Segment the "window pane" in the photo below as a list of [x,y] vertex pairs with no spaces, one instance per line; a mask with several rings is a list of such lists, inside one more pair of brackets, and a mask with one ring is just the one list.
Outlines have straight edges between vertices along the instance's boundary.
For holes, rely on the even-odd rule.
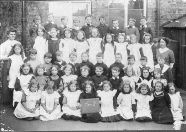
[[128,7],[128,9],[143,9],[144,8],[143,5],[144,0],[129,0]]

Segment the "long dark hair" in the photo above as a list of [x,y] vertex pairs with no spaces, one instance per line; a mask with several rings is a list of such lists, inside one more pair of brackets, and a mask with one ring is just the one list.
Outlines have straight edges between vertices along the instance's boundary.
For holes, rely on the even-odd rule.
[[85,94],[86,92],[86,85],[90,85],[91,87],[91,93],[96,93],[95,86],[93,82],[94,81],[85,81],[84,85],[83,83],[83,89]]
[[20,47],[21,48],[21,52],[20,53],[23,60],[25,57],[23,46],[22,47],[21,43],[16,43],[12,48],[8,56],[10,56],[16,53],[15,52],[14,50],[16,46]]

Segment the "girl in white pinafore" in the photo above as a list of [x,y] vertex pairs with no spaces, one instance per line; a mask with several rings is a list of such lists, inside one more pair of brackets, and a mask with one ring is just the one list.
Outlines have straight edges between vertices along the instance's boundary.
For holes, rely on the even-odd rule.
[[128,64],[128,59],[127,61],[128,56],[127,52],[127,48],[126,48],[128,44],[129,43],[125,42],[125,36],[123,34],[119,34],[118,37],[118,42],[120,42],[115,44],[116,46],[116,53],[121,53],[122,55],[122,61],[121,61],[124,66],[127,66]]
[[128,81],[126,81],[122,83],[121,86],[121,92],[117,98],[117,104],[119,105],[118,107],[118,111],[119,111],[121,116],[126,120],[131,120],[135,117],[134,116],[132,109],[132,105],[136,104],[135,103],[135,101],[131,93],[132,91],[132,87],[130,86],[130,82]]
[[102,38],[99,38],[99,32],[97,28],[92,28],[91,32],[91,36],[93,37],[91,37],[87,40],[89,44],[90,47],[89,52],[89,61],[93,63],[94,64],[96,64],[97,63],[96,58],[97,53],[102,52],[101,47]]
[[70,120],[68,119],[75,120],[79,120],[81,116],[80,107],[79,108],[79,103],[78,103],[81,92],[82,91],[78,90],[77,89],[78,84],[77,81],[71,81],[68,86],[69,90],[68,91],[64,91],[63,105],[62,109],[64,113],[65,114],[61,117],[65,119],[66,120]]
[[37,91],[38,88],[37,85],[36,81],[31,81],[29,86],[28,87],[29,91],[27,92],[23,92],[22,100],[21,101],[17,106],[14,112],[14,114],[17,118],[22,119],[28,118],[26,119],[30,120],[35,119],[39,119],[39,108],[41,96],[40,95]]
[[40,111],[40,120],[44,121],[55,120],[61,118],[62,114],[61,109],[59,103],[59,98],[60,96],[58,92],[54,91],[56,89],[53,81],[51,81],[47,84],[46,89],[46,90],[42,92],[41,102]]
[[110,89],[111,89],[111,83],[108,81],[103,81],[103,91],[98,90],[97,92],[99,97],[101,98],[101,121],[104,122],[116,122],[121,120],[123,119],[120,115],[118,110],[117,112],[117,104],[113,104],[114,101],[113,100],[115,95],[117,91],[115,88],[112,92]]
[[73,50],[74,52],[75,46],[75,40],[71,39],[70,36],[71,38],[71,33],[70,29],[65,29],[64,32],[65,38],[63,39],[61,39],[61,44],[59,48],[59,51],[60,49],[63,53],[63,60],[68,63],[69,63],[70,59],[69,60],[69,55]]
[[33,48],[37,50],[37,59],[42,65],[44,62],[44,55],[47,51],[46,42],[46,38],[44,38],[45,31],[44,27],[40,26],[39,27],[37,31],[38,35],[35,40],[35,42],[33,46]]
[[151,96],[150,93],[150,89],[148,85],[148,84],[142,82],[138,89],[136,94],[134,96],[135,100],[137,100],[137,110],[135,118],[136,121],[141,122],[147,122],[152,120],[151,112],[149,102],[153,100],[154,99],[152,94]]

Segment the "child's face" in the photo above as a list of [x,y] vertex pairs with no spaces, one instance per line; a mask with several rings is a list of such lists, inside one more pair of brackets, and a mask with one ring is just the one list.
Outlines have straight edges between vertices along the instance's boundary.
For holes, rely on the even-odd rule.
[[160,48],[165,48],[166,47],[166,43],[162,38],[160,41]]
[[71,74],[71,72],[72,72],[70,68],[65,68],[64,73],[65,71],[65,75],[67,75],[67,76]]
[[76,86],[75,84],[71,84],[70,87],[71,92],[75,92],[77,87]]
[[123,43],[124,41],[124,36],[120,35],[118,39],[119,44],[120,43]]
[[51,94],[55,91],[51,88],[48,88],[46,89],[48,94]]
[[169,89],[170,94],[174,94],[176,89],[175,88],[174,86],[171,86]]
[[157,92],[161,92],[162,90],[162,84],[160,83],[156,83],[155,86],[155,91]]
[[135,24],[135,22],[133,21],[129,21],[129,26],[134,26]]
[[65,37],[68,38],[70,38],[71,37],[71,33],[68,31],[65,32]]
[[154,72],[154,75],[156,79],[160,79],[161,76],[160,73],[156,72]]
[[8,34],[8,38],[11,40],[15,40],[16,34],[15,32],[11,32]]
[[48,21],[51,22],[53,21],[53,15],[49,15],[48,17]]
[[45,56],[44,61],[47,65],[48,64],[52,62],[50,61],[53,59],[46,57]]
[[38,29],[38,36],[42,37],[44,34],[45,33],[41,30],[43,29]]
[[145,39],[145,43],[148,43],[146,44],[150,43],[150,36],[146,36]]
[[37,74],[40,76],[42,76],[44,74],[44,70],[42,68],[38,68],[37,70]]
[[63,55],[61,54],[56,56],[57,61],[61,62],[63,59]]
[[82,69],[81,74],[83,77],[87,77],[89,73],[88,70],[83,70]]
[[100,24],[105,24],[105,19],[104,18],[100,18],[99,22],[100,20]]
[[131,59],[128,59],[128,63],[129,65],[133,65],[135,61],[132,57]]
[[91,24],[91,17],[87,17],[85,21],[86,21],[87,24]]
[[158,58],[158,64],[163,65],[164,65],[165,62],[164,59],[160,58]]
[[91,93],[91,91],[92,87],[90,85],[86,85],[85,90],[86,88],[86,93]]
[[140,60],[140,62],[142,66],[146,66],[147,62],[146,60]]
[[70,56],[70,61],[73,62],[75,62],[77,58],[77,56],[73,55]]
[[51,71],[52,75],[57,75],[58,71],[56,67],[52,67]]
[[36,92],[37,90],[37,85],[35,84],[33,84],[30,89],[31,92]]
[[30,54],[30,59],[32,60],[36,60],[36,54]]
[[149,71],[147,70],[143,70],[143,77],[146,78],[149,76]]
[[147,21],[145,19],[141,19],[140,22],[141,25],[146,25]]
[[102,63],[103,62],[103,58],[101,57],[96,57],[97,63]]
[[20,54],[21,52],[21,48],[19,46],[15,46],[14,50],[15,54]]
[[67,21],[68,23],[67,17],[66,19],[64,19],[60,22],[65,26],[67,26]]
[[104,71],[96,68],[95,72],[97,76],[101,76],[103,72]]
[[130,86],[128,85],[124,85],[123,89],[125,93],[128,93],[130,90]]
[[127,70],[127,74],[130,78],[132,75],[132,70]]
[[142,87],[140,91],[142,95],[146,95],[148,91],[146,87]]
[[57,34],[57,31],[54,29],[53,28],[50,32],[50,34],[52,38],[56,38]]
[[95,39],[98,35],[98,33],[96,29],[93,29],[92,31],[92,35]]
[[110,90],[110,85],[108,84],[104,84],[103,87],[104,91],[107,92]]
[[24,74],[28,74],[30,70],[30,67],[28,66],[26,66],[22,69]]
[[113,27],[117,27],[116,28],[119,26],[119,22],[117,21],[113,21]]
[[83,62],[84,62],[88,61],[88,57],[89,58],[87,54],[82,54],[81,58]]
[[80,23],[79,21],[74,21],[73,24],[75,27],[78,27]]
[[120,73],[120,72],[116,70],[112,70],[112,76],[114,77],[118,77]]
[[134,44],[136,43],[136,37],[131,37],[131,43]]
[[116,55],[115,58],[116,62],[119,62],[120,63],[122,59],[121,55]]
[[80,32],[77,34],[77,38],[80,40],[83,40],[84,36],[82,32]]
[[111,35],[107,35],[106,38],[107,43],[111,43],[112,39],[112,36]]
[[42,20],[39,19],[35,20],[35,24],[39,25],[40,23],[41,25],[41,21]]

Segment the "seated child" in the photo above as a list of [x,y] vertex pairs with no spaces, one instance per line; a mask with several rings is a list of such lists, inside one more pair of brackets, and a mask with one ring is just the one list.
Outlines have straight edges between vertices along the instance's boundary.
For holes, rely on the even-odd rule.
[[69,91],[68,89],[68,91],[64,91],[63,105],[62,109],[64,114],[62,116],[63,119],[68,120],[79,120],[81,116],[79,105],[80,107],[80,104],[78,102],[80,94],[82,93],[80,92],[82,91],[78,90],[77,89],[78,84],[77,81],[71,81],[68,86]]
[[134,117],[133,110],[135,102],[133,97],[131,93],[132,91],[132,86],[131,88],[130,83],[129,81],[125,81],[124,83],[123,81],[120,87],[121,92],[120,93],[118,97],[117,98],[117,104],[119,105],[118,108],[117,108],[120,113],[120,114],[123,118],[125,120],[130,121],[128,120],[133,120]]
[[55,87],[55,85],[53,81],[49,81],[51,82],[47,83],[46,89],[47,90],[42,92],[41,102],[40,111],[40,120],[45,121],[56,120],[60,118],[61,118],[62,114],[61,109],[59,104],[59,100],[60,94],[59,96],[58,92],[54,91]]
[[86,66],[84,66],[80,68],[81,74],[80,78],[79,76],[77,80],[77,81],[79,85],[80,90],[83,91],[84,89],[83,84],[87,81],[92,81],[92,79],[89,75],[89,71],[90,71],[89,67],[85,65]]
[[40,103],[41,95],[37,92],[38,86],[35,79],[32,79],[30,82],[30,83],[28,87],[29,91],[25,93],[24,91],[22,97],[22,98],[20,103],[17,106],[14,112],[14,114],[17,118],[22,119],[32,120],[35,119],[39,119],[39,107]]
[[95,90],[102,90],[102,87],[103,81],[107,80],[107,77],[103,75],[102,76],[103,70],[103,68],[98,66],[95,68],[95,73],[97,74],[93,76],[92,79],[93,82],[95,86]]
[[150,75],[153,76],[153,74],[154,66],[152,70],[149,66],[147,66],[147,63],[148,61],[146,56],[142,56],[140,59],[140,66],[139,67],[142,75],[142,68],[146,67],[150,68],[149,69]]
[[[95,89],[94,84],[92,81],[86,81],[84,87],[85,87],[83,93],[80,94],[79,101],[79,103],[81,99],[85,99],[98,98],[97,93]],[[82,118],[81,121],[89,123],[96,123],[100,121],[101,116],[99,112],[95,113],[92,113],[82,114]]]
[[46,52],[48,53],[45,53],[44,58],[44,65],[43,63],[44,71],[44,75],[46,76],[50,76],[51,72],[50,74],[50,69],[52,66],[51,59],[52,61],[52,54],[50,52]]
[[[97,54],[96,57],[97,62],[94,66],[94,72],[95,70],[95,68],[98,66],[103,68],[103,74],[101,75],[107,76],[108,71],[108,67],[107,66],[103,61],[103,54],[101,52]],[[93,74],[95,75],[96,73]]]
[[151,116],[152,114],[152,119],[155,123],[164,124],[169,124],[173,123],[173,116],[171,110],[170,111],[171,105],[171,100],[168,94],[169,93],[164,92],[163,83],[159,81],[157,81],[155,85],[155,92],[153,93],[154,99],[152,102],[152,111]]

